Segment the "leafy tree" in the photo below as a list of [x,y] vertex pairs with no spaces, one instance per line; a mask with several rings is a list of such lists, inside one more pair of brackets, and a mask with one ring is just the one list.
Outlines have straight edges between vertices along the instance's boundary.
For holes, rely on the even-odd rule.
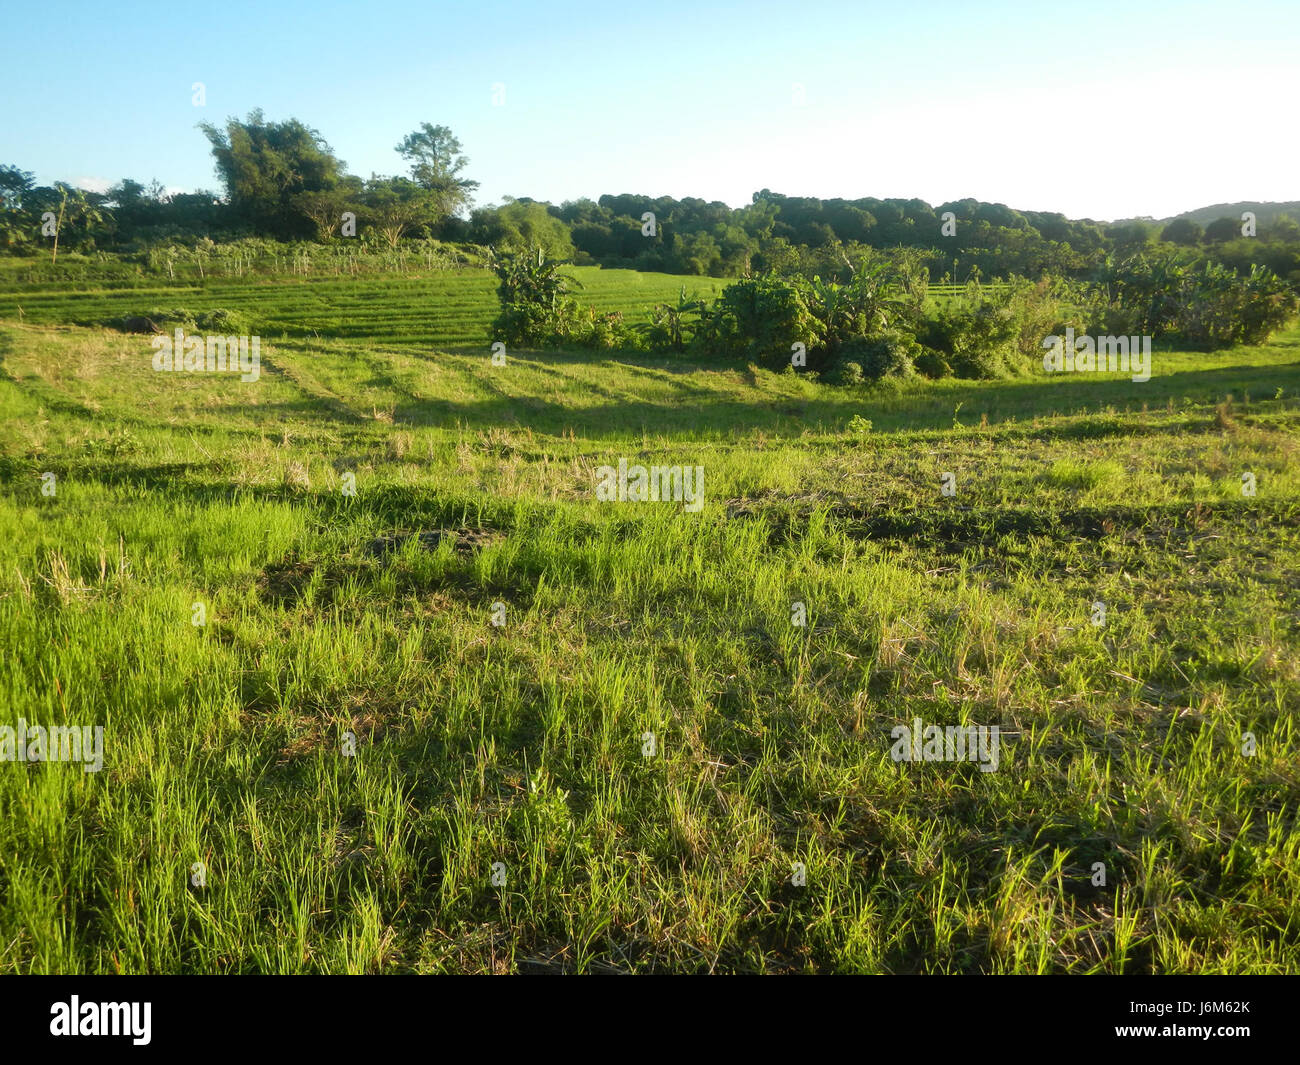
[[435,126],[426,122],[416,131],[407,135],[395,150],[409,163],[412,181],[435,195],[443,217],[453,215],[470,206],[472,192],[479,186],[478,182],[460,177],[461,172],[468,164],[469,160],[461,154],[462,145],[447,126]]
[[23,196],[35,187],[34,175],[17,167],[0,164],[0,210],[15,210],[23,207]]
[[1161,241],[1187,246],[1198,246],[1205,235],[1201,226],[1189,218],[1178,218],[1170,222],[1163,230],[1160,237]]
[[295,119],[268,123],[260,109],[252,111],[244,121],[231,117],[223,130],[209,123],[199,124],[210,143],[216,166],[237,219],[258,231],[285,238],[310,236],[315,227],[294,202],[300,194],[331,190],[337,185],[345,167],[318,132]]
[[14,166],[0,165],[0,244],[9,250],[29,241],[30,237],[22,210],[25,198],[35,186],[34,175]]
[[57,181],[53,187],[37,187],[26,193],[23,200],[26,223],[33,232],[40,233],[41,217],[47,212],[55,216],[55,231],[53,239],[51,261],[56,262],[60,244],[80,250],[88,250],[94,248],[96,232],[105,222],[104,214],[82,189]]
[[558,217],[547,210],[547,205],[534,201],[522,199],[506,201],[505,205],[474,210],[471,228],[472,239],[501,251],[520,253],[530,249],[539,249],[550,259],[572,259],[575,251],[568,226]]
[[292,200],[294,207],[313,222],[316,228],[317,239],[329,240],[342,225],[344,213],[350,211],[357,215],[366,202],[365,188],[361,179],[351,175],[341,177],[337,185],[330,189],[299,193]]
[[1210,243],[1221,243],[1233,240],[1240,235],[1240,221],[1229,217],[1222,217],[1210,223],[1205,230],[1205,242]]
[[1300,224],[1288,215],[1282,214],[1273,219],[1264,229],[1263,236],[1267,241],[1280,243],[1300,243]]
[[367,210],[367,220],[391,248],[396,248],[402,238],[416,230],[436,223],[440,217],[440,205],[436,194],[406,178],[373,176],[365,184],[361,199]]
[[1105,231],[1105,236],[1119,250],[1130,253],[1141,250],[1153,242],[1157,234],[1153,223],[1143,220],[1138,220],[1111,227]]

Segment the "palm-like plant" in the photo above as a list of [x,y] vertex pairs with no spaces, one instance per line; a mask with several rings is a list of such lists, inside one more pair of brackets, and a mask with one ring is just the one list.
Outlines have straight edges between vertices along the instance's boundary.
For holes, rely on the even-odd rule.
[[540,247],[523,253],[493,252],[493,268],[499,279],[498,296],[502,311],[496,322],[497,333],[507,342],[524,343],[548,343],[561,334],[574,309],[570,294],[573,288],[582,288],[581,283],[560,270],[571,261],[550,259]]
[[707,309],[707,303],[697,296],[687,297],[685,287],[682,285],[676,304],[661,303],[655,306],[652,313],[652,326],[660,342],[672,350],[683,351],[688,339],[688,333],[693,329],[688,321],[688,315],[694,315],[696,320],[694,325],[698,328],[700,318]]

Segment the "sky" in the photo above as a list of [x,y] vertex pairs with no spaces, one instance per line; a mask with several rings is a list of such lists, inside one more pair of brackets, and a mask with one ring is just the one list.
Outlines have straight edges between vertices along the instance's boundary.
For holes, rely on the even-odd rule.
[[[1220,202],[1300,200],[1300,0],[1127,0],[746,2],[593,3],[406,0],[356,2],[74,3],[54,1],[6,11],[6,70],[0,85],[0,162],[100,191],[125,177],[187,191],[221,188],[199,124],[262,109],[268,119],[297,118],[318,131],[355,174],[404,172],[393,146],[423,121],[449,126],[460,139],[482,204],[522,196],[555,202],[610,193],[691,196],[742,206],[764,187],[791,196],[920,198],[934,204],[967,197],[1100,220],[1173,214]],[[204,105],[194,105],[195,82],[203,84]]]

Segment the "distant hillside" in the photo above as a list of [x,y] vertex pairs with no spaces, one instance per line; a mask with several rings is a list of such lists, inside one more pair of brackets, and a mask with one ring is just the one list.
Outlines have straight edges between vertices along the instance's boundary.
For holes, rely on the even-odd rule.
[[[1199,208],[1168,218],[1154,220],[1163,224],[1171,221],[1175,218],[1188,218],[1202,227],[1224,216],[1239,220],[1243,211],[1251,211],[1255,213],[1258,226],[1267,226],[1279,215],[1288,215],[1293,219],[1300,223],[1300,201],[1280,202],[1261,202],[1241,201],[1234,203],[1223,203]],[[1116,225],[1139,220],[1149,222],[1153,220],[1149,218],[1126,219],[1111,223]]]
[[1281,215],[1289,215],[1292,219],[1300,221],[1300,201],[1266,203],[1244,201],[1236,203],[1227,203],[1208,206],[1184,213],[1176,217],[1187,218],[1203,226],[1221,217],[1239,219],[1243,211],[1251,211],[1255,213],[1258,225],[1267,225]]

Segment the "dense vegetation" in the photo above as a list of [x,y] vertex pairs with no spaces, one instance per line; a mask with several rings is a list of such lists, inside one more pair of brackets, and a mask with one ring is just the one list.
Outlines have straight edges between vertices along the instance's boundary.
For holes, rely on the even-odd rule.
[[843,384],[910,376],[989,378],[1041,369],[1044,339],[1067,331],[1152,338],[1201,349],[1261,343],[1294,316],[1300,304],[1296,291],[1266,268],[1254,267],[1244,277],[1217,263],[1170,256],[1156,260],[1140,254],[1105,262],[1094,283],[1016,278],[989,287],[973,281],[942,299],[931,299],[922,256],[909,248],[890,253],[864,251],[856,264],[846,258],[836,277],[764,274],[728,283],[715,302],[685,295],[656,306],[650,323],[625,324],[619,316],[581,307],[561,261],[550,260],[539,249],[527,254],[502,254],[495,259],[501,313],[494,324],[494,337],[511,344],[692,351],[778,370],[806,369]]
[[220,126],[203,124],[223,190],[168,195],[158,183],[126,179],[102,194],[62,184],[37,188],[31,174],[15,166],[0,166],[0,249],[16,255],[111,252],[156,271],[166,262],[223,255],[214,246],[247,239],[273,243],[275,259],[381,256],[414,241],[428,249],[450,245],[520,252],[539,246],[548,256],[588,264],[693,275],[728,276],[767,273],[825,276],[869,249],[914,249],[935,283],[1011,277],[1090,277],[1109,257],[1180,252],[1185,259],[1215,261],[1242,275],[1259,265],[1300,287],[1300,224],[1287,215],[1266,214],[1254,231],[1237,216],[1219,218],[1204,226],[1183,217],[1162,226],[1147,219],[1105,224],[967,199],[933,206],[917,199],[825,199],[785,196],[764,188],[741,208],[690,198],[607,195],[554,205],[525,198],[474,208],[471,197],[478,183],[463,176],[469,162],[451,129],[425,123],[395,147],[408,172],[397,176],[349,174],[320,133],[297,120],[269,121],[258,111]]

